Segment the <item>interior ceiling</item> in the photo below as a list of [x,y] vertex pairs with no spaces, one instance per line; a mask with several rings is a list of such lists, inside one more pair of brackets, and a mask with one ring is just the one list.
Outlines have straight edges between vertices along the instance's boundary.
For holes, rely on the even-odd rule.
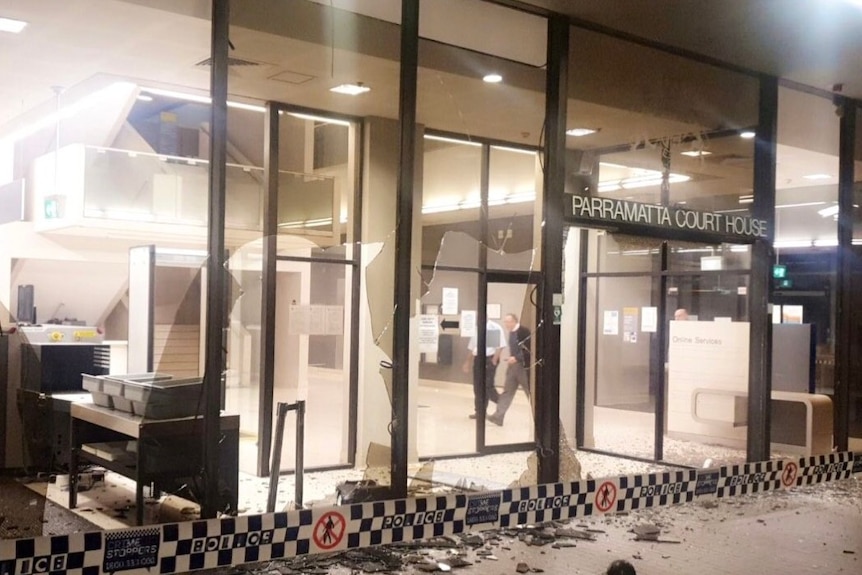
[[[72,101],[76,91],[86,93],[88,80],[104,75],[136,79],[145,84],[208,93],[211,68],[198,64],[210,56],[209,0],[32,0],[0,8],[0,16],[19,18],[31,23],[22,35],[1,34],[0,134],[48,113],[57,107],[56,87],[62,87],[62,98]],[[232,2],[231,56],[257,65],[230,67],[230,99],[257,102],[269,99],[357,116],[398,116],[398,40],[399,0],[314,0],[245,0]],[[842,82],[845,95],[862,98],[862,34],[862,8],[843,0],[728,0],[707,3],[688,0],[604,1],[530,0],[531,4],[672,47],[824,89]],[[422,0],[422,20],[420,53],[418,121],[434,129],[536,146],[541,142],[545,74],[541,55],[546,41],[543,19],[474,0]],[[678,136],[719,128],[745,128],[744,120],[731,120],[728,125],[709,124],[695,102],[683,117],[661,116],[660,107],[685,107],[684,93],[678,102],[649,101],[645,111],[630,106],[639,94],[620,95],[620,102],[608,106],[607,94],[579,95],[568,102],[573,124],[592,123],[602,130],[587,138],[568,138],[568,146],[594,150],[630,146],[643,138]],[[725,140],[722,153],[688,165],[695,178],[738,179],[722,169],[750,172],[750,145]],[[328,87],[359,80],[376,88],[363,97],[351,98],[330,93]],[[489,86],[479,80],[482,74],[495,69],[504,71],[504,85]],[[779,166],[778,185],[788,180],[781,171],[816,163],[812,156]],[[572,54],[589,54],[594,61],[602,54],[572,45]],[[630,81],[649,87],[652,77],[645,72]],[[488,19],[480,29],[473,29],[478,11]]]

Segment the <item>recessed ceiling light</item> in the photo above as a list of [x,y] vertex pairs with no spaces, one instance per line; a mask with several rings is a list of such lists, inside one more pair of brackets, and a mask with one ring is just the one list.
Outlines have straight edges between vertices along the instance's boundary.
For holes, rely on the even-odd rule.
[[688,150],[690,151],[681,152],[681,155],[692,157],[701,157],[713,154],[713,153],[705,150]]
[[581,137],[589,135],[597,132],[597,129],[581,128],[574,128],[566,131],[567,135],[575,137]]
[[824,218],[830,217],[838,215],[839,211],[839,205],[834,205],[829,207],[818,210],[819,215]]
[[753,139],[756,135],[757,134],[753,131],[747,130],[748,131],[744,131],[739,134],[741,138],[746,139]]
[[489,73],[483,77],[483,81],[487,83],[500,83],[503,79],[501,75],[496,73]]
[[148,102],[153,101],[153,97],[145,94],[138,94],[136,97],[137,100],[142,101]]
[[354,96],[365,93],[370,91],[370,87],[366,86],[360,82],[355,83],[357,84],[344,84],[331,88],[330,91],[336,93]]
[[27,26],[27,22],[22,21],[8,18],[4,18],[0,17],[0,31],[14,33],[19,33]]
[[821,173],[816,173],[818,174],[811,174],[803,176],[804,179],[813,180],[825,180],[833,178],[830,175]]

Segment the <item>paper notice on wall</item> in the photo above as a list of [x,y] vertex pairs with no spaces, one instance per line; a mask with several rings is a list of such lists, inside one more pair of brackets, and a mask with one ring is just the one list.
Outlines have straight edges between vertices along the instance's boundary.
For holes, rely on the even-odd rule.
[[328,335],[343,335],[344,331],[344,322],[343,318],[344,314],[343,306],[325,306],[325,333]]
[[458,299],[459,295],[458,288],[442,287],[442,315],[453,315],[458,314]]
[[634,343],[637,343],[638,321],[638,308],[634,307],[625,307],[623,310],[623,342]]
[[782,323],[790,323],[799,324],[803,323],[803,306],[799,305],[783,305],[782,310]]
[[477,312],[474,310],[465,310],[461,312],[460,321],[461,337],[475,337],[476,335]]
[[288,325],[288,333],[292,335],[344,335],[344,306],[314,305],[291,304],[289,308]]
[[418,330],[418,345],[420,353],[436,353],[438,348],[439,332],[439,318],[437,315],[425,314],[419,315]]
[[605,335],[619,335],[619,310],[604,310],[603,333]]
[[646,332],[657,332],[657,307],[641,307],[641,331]]
[[321,305],[309,305],[310,313],[310,329],[309,334],[314,335],[326,335],[326,310],[327,306]]
[[288,333],[292,335],[305,334],[310,333],[311,325],[311,316],[309,306],[293,304],[289,307],[288,326]]

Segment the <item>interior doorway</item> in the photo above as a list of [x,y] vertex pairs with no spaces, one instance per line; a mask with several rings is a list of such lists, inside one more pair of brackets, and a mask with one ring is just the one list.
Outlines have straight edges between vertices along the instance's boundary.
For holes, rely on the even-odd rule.
[[[634,458],[700,466],[704,463],[703,450],[692,447],[715,440],[731,448],[741,440],[744,447],[746,427],[722,420],[714,427],[677,424],[682,419],[687,424],[693,406],[688,382],[697,380],[696,375],[683,372],[690,367],[680,353],[683,336],[671,341],[681,322],[698,322],[698,334],[724,329],[747,333],[750,254],[746,245],[683,242],[591,230],[585,234],[587,244],[582,250],[581,295],[584,313],[579,319],[582,336],[579,342],[583,383],[579,401],[582,429],[579,446]],[[728,401],[747,392],[747,352],[735,362],[734,385],[742,390]],[[733,459],[733,452],[720,450],[718,457]],[[728,438],[721,436],[729,426],[732,432]]]

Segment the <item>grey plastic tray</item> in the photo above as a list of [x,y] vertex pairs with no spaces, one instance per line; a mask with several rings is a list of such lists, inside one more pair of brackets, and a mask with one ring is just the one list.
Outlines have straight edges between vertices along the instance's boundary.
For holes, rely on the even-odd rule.
[[174,379],[146,381],[138,381],[128,380],[124,382],[124,397],[135,402],[146,403],[157,403],[196,402],[200,394],[202,382],[201,378],[187,378],[183,379]]
[[198,406],[196,401],[168,402],[164,403],[152,402],[136,402],[132,402],[134,414],[143,417],[156,420],[189,417],[197,415],[196,410]]
[[133,409],[133,405],[132,401],[126,398],[118,396],[112,396],[113,404],[114,409],[129,413],[134,413]]
[[113,397],[103,391],[103,381],[100,376],[96,376],[88,374],[82,374],[82,384],[84,389],[90,392],[94,404],[103,407],[114,408]]

